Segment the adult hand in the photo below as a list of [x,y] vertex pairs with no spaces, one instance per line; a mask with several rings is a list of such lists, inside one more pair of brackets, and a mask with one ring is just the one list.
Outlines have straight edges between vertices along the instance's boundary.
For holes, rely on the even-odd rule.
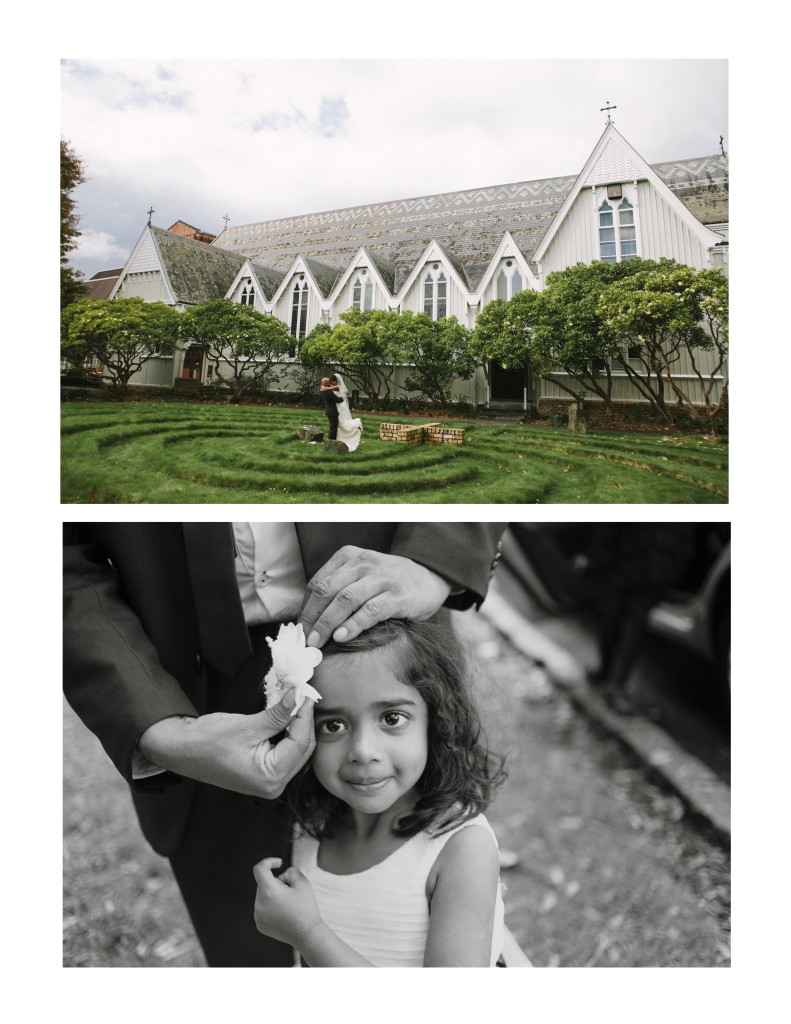
[[257,885],[254,913],[257,930],[263,934],[299,948],[303,947],[305,938],[314,929],[323,924],[310,881],[293,866],[277,877],[272,872],[283,865],[281,858],[266,858],[254,866],[253,872]]
[[[137,745],[142,755],[159,767],[189,778],[248,795],[272,799],[280,795],[288,782],[307,761],[315,746],[312,700],[306,698],[294,718],[290,715],[295,705],[294,693],[291,689],[280,703],[265,711],[252,715],[213,713],[194,718],[178,716],[164,719],[147,728]],[[271,739],[285,730],[287,734],[273,746]]]
[[339,549],[308,583],[305,600],[300,618],[310,646],[321,647],[331,636],[338,642],[352,639],[376,623],[395,617],[421,620],[430,618],[443,604],[451,591],[451,584],[432,571],[407,558],[348,545]]

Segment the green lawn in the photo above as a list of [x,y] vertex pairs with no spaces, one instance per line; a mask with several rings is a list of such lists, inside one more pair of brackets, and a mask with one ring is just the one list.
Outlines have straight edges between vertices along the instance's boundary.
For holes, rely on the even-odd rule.
[[295,437],[301,424],[327,425],[321,410],[250,406],[191,405],[152,401],[127,403],[67,403],[62,406],[62,503],[467,503],[476,504],[597,503],[727,503],[727,443],[696,436],[616,433],[572,434],[565,430],[530,426],[452,422],[468,431],[463,445],[404,445],[377,440],[380,422],[425,423],[429,417],[412,419],[389,415],[363,415],[363,442],[354,454],[332,455]]

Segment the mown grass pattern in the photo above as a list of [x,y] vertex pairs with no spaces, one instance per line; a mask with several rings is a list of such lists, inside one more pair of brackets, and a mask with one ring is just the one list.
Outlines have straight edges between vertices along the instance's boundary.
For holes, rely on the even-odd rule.
[[474,422],[460,423],[466,430],[464,445],[403,445],[377,439],[381,422],[420,423],[405,417],[363,414],[363,441],[357,452],[341,456],[325,453],[321,445],[298,441],[295,433],[302,424],[324,425],[320,411],[279,407],[190,406],[140,402],[116,406],[69,403],[62,408],[62,502],[67,503],[435,503],[510,504],[559,503],[727,503],[727,444],[700,437],[635,434],[570,434],[567,430],[517,425],[498,426]]

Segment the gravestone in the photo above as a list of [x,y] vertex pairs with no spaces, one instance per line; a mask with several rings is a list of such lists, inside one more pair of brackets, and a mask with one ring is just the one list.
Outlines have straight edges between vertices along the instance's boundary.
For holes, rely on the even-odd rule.
[[579,404],[572,402],[568,408],[568,429],[572,432],[580,434],[586,434],[587,430],[584,408],[581,403]]

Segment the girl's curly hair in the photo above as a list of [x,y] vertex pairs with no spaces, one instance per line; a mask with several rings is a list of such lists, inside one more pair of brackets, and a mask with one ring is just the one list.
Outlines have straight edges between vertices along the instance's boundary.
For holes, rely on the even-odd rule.
[[[374,626],[353,640],[343,643],[329,642],[324,649],[324,658],[379,649],[392,649],[395,663],[394,672],[402,682],[416,688],[428,706],[428,756],[426,766],[418,785],[419,798],[413,810],[401,816],[393,826],[394,835],[411,836],[425,829],[438,834],[482,812],[490,802],[494,788],[505,780],[504,758],[489,751],[482,725],[465,683],[465,667],[451,630],[437,623],[391,619]],[[285,795],[293,821],[314,838],[330,837],[349,811],[346,804],[326,791],[316,778],[309,762],[287,787]]]

